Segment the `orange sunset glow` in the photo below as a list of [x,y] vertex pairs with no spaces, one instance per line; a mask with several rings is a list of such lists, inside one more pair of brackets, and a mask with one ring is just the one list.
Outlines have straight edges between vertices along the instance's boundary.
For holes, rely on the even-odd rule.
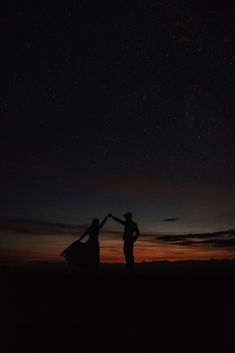
[[[1,265],[6,266],[27,265],[35,263],[52,262],[66,262],[60,254],[67,246],[78,238],[73,235],[52,234],[44,235],[27,234],[23,235],[9,233],[5,239],[4,243],[1,248]],[[213,258],[216,259],[235,259],[234,248],[230,246],[218,247],[214,245],[201,243],[197,242],[192,245],[182,245],[168,242],[156,239],[156,235],[150,234],[145,234],[140,236],[138,240],[135,244],[134,253],[136,262],[168,261],[189,260],[205,260]],[[100,235],[100,251],[102,263],[125,263],[123,248],[122,234],[114,234],[106,232]]]

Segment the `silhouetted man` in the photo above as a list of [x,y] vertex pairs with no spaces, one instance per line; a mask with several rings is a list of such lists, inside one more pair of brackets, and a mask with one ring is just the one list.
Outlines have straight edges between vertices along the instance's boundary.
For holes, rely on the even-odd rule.
[[140,234],[137,224],[132,220],[132,214],[128,212],[123,215],[125,219],[125,221],[115,217],[113,215],[109,214],[109,216],[113,218],[116,221],[124,225],[124,233],[123,237],[124,243],[124,252],[126,263],[127,269],[132,271],[133,269],[134,271],[134,256],[133,251],[134,243],[137,239]]

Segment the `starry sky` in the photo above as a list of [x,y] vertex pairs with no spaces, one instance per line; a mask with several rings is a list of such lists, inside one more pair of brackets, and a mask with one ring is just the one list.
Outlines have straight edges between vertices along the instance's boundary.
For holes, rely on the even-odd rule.
[[[93,217],[104,217],[109,211],[118,216],[130,210],[143,232],[212,232],[234,228],[233,147],[234,129],[232,116],[233,100],[233,3],[229,0],[224,2],[215,0],[195,1],[177,0],[113,1],[79,1],[48,2],[12,1],[2,3],[0,15],[1,37],[1,86],[0,105],[1,109],[0,130],[0,191],[1,195],[0,218],[22,219],[74,224],[88,224]],[[111,220],[108,229],[120,229]]]

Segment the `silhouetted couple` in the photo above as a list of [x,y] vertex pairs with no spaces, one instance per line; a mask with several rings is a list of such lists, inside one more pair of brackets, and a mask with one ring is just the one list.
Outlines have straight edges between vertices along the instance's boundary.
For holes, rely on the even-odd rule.
[[[126,266],[127,270],[132,271],[134,270],[134,256],[133,252],[134,244],[140,234],[137,224],[132,220],[132,214],[128,212],[123,215],[126,220],[123,220],[113,216],[112,214],[108,214],[100,224],[97,218],[93,219],[91,224],[78,240],[73,243],[67,248],[63,251],[61,255],[65,257],[69,264],[74,265],[80,266],[84,266],[92,270],[99,270],[100,262],[100,254],[99,237],[100,231],[103,226],[106,222],[109,217],[113,219],[118,222],[124,226],[124,235],[123,233],[124,246],[123,248],[126,262]],[[87,235],[89,235],[88,241],[84,243],[80,241]]]

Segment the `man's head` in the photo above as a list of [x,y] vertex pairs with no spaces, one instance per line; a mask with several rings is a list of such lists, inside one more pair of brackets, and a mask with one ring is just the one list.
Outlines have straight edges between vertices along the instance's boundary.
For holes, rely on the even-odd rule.
[[128,212],[124,214],[123,215],[127,222],[128,221],[132,220],[132,214],[129,212]]

